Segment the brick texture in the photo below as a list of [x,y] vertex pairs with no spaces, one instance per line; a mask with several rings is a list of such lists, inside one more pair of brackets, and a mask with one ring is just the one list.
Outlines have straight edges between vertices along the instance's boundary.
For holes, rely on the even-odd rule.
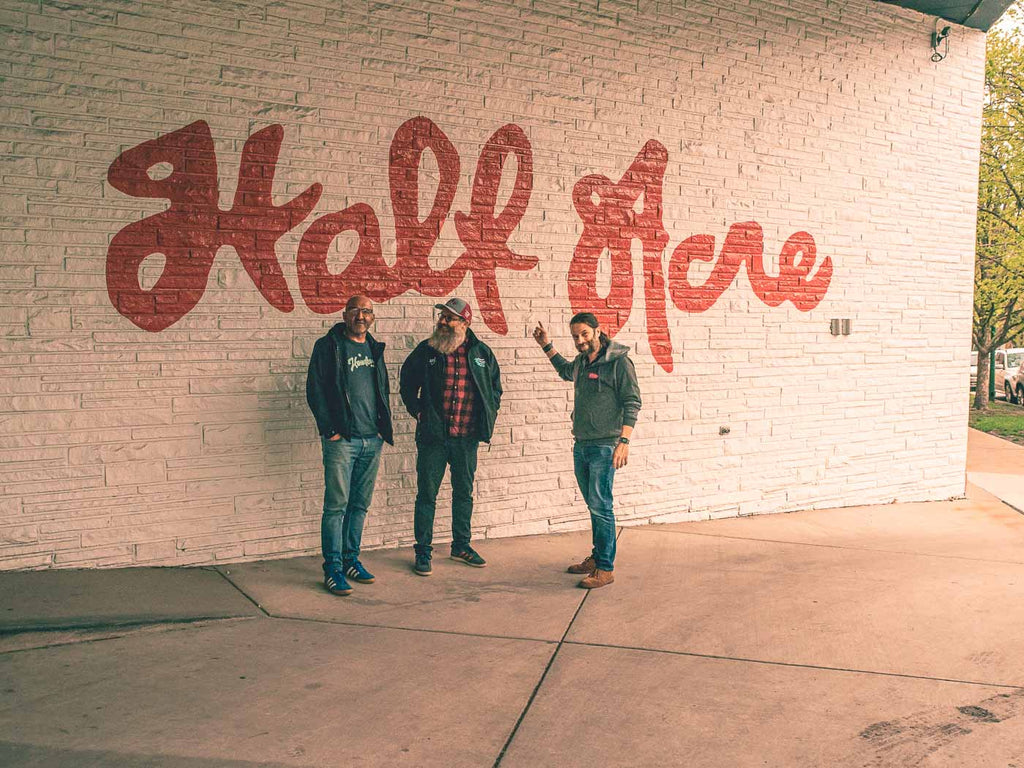
[[[969,343],[984,35],[955,27],[946,61],[929,61],[932,18],[869,0],[606,2],[572,0],[168,3],[97,0],[84,5],[0,0],[0,183],[0,569],[211,563],[316,552],[323,480],[316,431],[304,399],[305,371],[313,341],[340,318],[332,281],[353,261],[360,237],[345,230],[327,247],[322,278],[307,295],[297,263],[305,234],[355,205],[360,227],[378,220],[381,259],[390,269],[438,198],[452,195],[428,258],[433,271],[450,267],[468,250],[492,254],[495,278],[476,273],[434,292],[470,298],[478,332],[498,355],[507,391],[492,446],[480,452],[475,535],[481,538],[584,529],[589,517],[573,479],[570,446],[571,396],[529,336],[541,320],[564,355],[572,351],[566,325],[581,290],[604,301],[635,361],[645,399],[628,467],[616,479],[617,515],[628,525],[961,495],[964,490]],[[112,169],[119,157],[200,121],[207,125],[216,161],[213,217],[197,226],[210,271],[193,307],[163,329],[139,326],[165,309],[146,292],[179,262],[160,252],[118,277],[140,281],[138,296],[109,295],[108,260],[118,244],[142,248],[151,231],[133,226],[174,206],[159,195],[128,195]],[[807,232],[833,270],[825,295],[810,309],[774,299],[741,267],[714,300],[680,294],[677,248],[705,248],[717,259],[732,225],[758,222],[769,276],[795,233]],[[410,545],[415,488],[413,426],[395,397],[396,446],[387,447],[363,542],[372,548]],[[584,220],[572,192],[585,176],[650,175],[661,157],[663,177],[636,200],[628,221]],[[401,288],[379,305],[375,334],[387,342],[391,375],[430,328],[432,296]],[[395,136],[413,118],[429,119],[453,149],[423,153],[414,190],[408,168],[389,182]],[[477,164],[490,137],[507,124],[518,126],[531,151],[532,189],[526,206],[510,203],[523,158]],[[518,264],[487,250],[492,233],[472,211],[475,182],[497,185],[497,213],[506,206],[520,217],[503,239]],[[589,285],[574,266],[574,252],[591,235],[627,241],[625,257],[600,256]],[[698,287],[717,263],[696,259],[687,276]],[[180,170],[165,162],[149,169],[147,185]],[[851,318],[851,336],[831,336],[830,319]],[[266,141],[281,142],[271,185]],[[269,245],[254,263],[259,288],[242,257]],[[447,516],[438,512],[439,540],[449,533]]]

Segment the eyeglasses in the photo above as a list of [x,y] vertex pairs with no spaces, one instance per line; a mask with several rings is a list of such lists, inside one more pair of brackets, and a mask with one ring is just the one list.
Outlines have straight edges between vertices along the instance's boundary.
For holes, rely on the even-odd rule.
[[351,308],[346,310],[346,313],[356,316],[374,317],[374,311],[371,309],[361,308],[355,307],[357,308]]
[[443,321],[448,324],[452,324],[458,321],[464,321],[463,317],[444,311],[438,310],[436,313],[436,321]]

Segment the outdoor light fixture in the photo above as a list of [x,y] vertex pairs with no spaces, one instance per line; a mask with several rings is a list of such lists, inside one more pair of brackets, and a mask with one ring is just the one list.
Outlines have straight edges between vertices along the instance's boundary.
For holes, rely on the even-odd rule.
[[[947,56],[949,48],[949,36],[951,32],[951,26],[947,25],[939,28],[937,18],[935,30],[932,35],[931,45],[933,52],[930,59],[934,62],[940,62]],[[942,49],[940,52],[940,45]]]

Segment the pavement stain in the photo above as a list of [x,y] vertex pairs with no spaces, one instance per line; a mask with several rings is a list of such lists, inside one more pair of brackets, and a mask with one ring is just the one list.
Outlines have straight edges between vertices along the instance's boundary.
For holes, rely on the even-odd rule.
[[365,606],[384,606],[395,609],[402,609],[417,606],[428,606],[455,602],[470,603],[478,603],[491,596],[500,595],[521,594],[527,591],[524,587],[510,582],[475,583],[471,582],[452,581],[445,583],[439,592],[435,592],[429,597],[423,597],[406,600],[381,600],[360,596],[350,601]]
[[859,735],[862,739],[866,739],[872,741],[885,740],[899,735],[903,730],[898,723],[889,721],[882,721],[870,725],[862,731]]
[[989,725],[1003,722],[1024,714],[1024,689],[1017,689],[1011,692],[995,694],[973,705],[923,710],[897,719],[872,723],[858,733],[859,740],[866,743],[867,750],[854,753],[836,765],[845,768],[872,768],[891,765],[914,766],[926,763],[929,756],[952,745],[959,739]]
[[973,718],[987,722],[1001,722],[1001,719],[997,717],[990,711],[981,707],[975,706],[965,706],[957,708],[959,712]]
[[967,657],[967,661],[978,666],[995,667],[1003,662],[1002,656],[992,651],[983,651],[971,654]]

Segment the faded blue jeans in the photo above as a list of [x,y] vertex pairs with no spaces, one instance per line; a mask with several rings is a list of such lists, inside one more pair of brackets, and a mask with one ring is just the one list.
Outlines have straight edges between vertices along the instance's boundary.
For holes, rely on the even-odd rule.
[[582,444],[576,442],[573,451],[575,476],[591,515],[593,547],[592,554],[595,559],[597,568],[604,571],[613,571],[616,551],[616,526],[613,508],[613,497],[612,493],[615,470],[612,463],[614,445],[598,444]]
[[324,572],[333,569],[341,570],[359,558],[363,526],[374,488],[383,440],[380,436],[368,438],[341,439],[334,441],[321,437],[325,478],[325,487],[321,533]]

